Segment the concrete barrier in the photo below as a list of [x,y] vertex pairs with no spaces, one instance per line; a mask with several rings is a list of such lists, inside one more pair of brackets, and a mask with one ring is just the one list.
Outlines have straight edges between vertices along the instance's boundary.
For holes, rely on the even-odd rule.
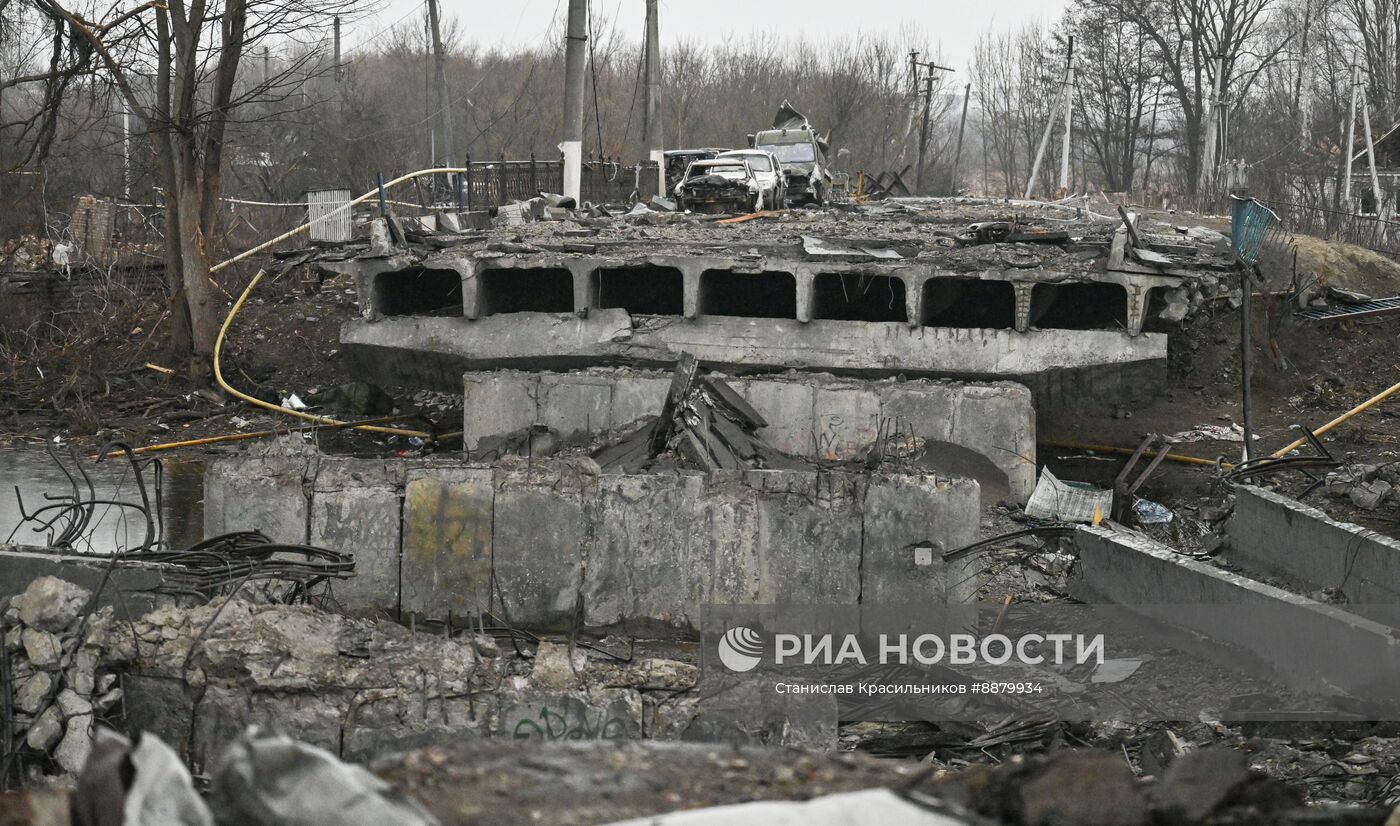
[[1336,521],[1320,510],[1268,490],[1251,486],[1239,486],[1236,490],[1236,508],[1228,526],[1229,562],[1258,575],[1277,578],[1305,593],[1328,591],[1340,595],[1361,614],[1400,627],[1400,541],[1356,524]]
[[[923,380],[866,380],[839,378],[825,373],[800,376],[726,378],[770,424],[760,432],[771,445],[792,455],[838,462],[859,457],[883,439],[903,445],[912,439],[929,445],[932,453],[945,443],[980,455],[990,470],[1003,474],[1008,497],[1023,504],[1034,489],[1036,414],[1029,390],[1012,382],[981,383]],[[464,441],[468,451],[475,450],[483,440],[543,424],[565,436],[593,435],[625,427],[659,412],[670,384],[669,372],[617,369],[545,374],[508,370],[465,373]]]
[[599,476],[589,460],[523,461],[468,467],[427,460],[222,458],[207,469],[207,533],[250,528],[264,515],[283,525],[296,514],[309,514],[311,537],[334,549],[356,554],[358,577],[335,588],[341,602],[357,613],[411,612],[431,618],[489,613],[518,625],[537,628],[618,628],[688,636],[699,626],[699,606],[708,603],[772,603],[855,604],[863,600],[914,601],[968,601],[974,596],[978,579],[940,561],[939,553],[976,539],[980,496],[976,481],[921,475],[754,471]]
[[1107,603],[1132,614],[1180,628],[1273,669],[1278,677],[1306,691],[1325,684],[1364,699],[1393,704],[1395,699],[1393,676],[1400,668],[1400,635],[1393,628],[1373,620],[1225,570],[1180,553],[1138,533],[1082,525],[1075,534],[1078,558],[1069,581],[1071,594],[1086,602]]

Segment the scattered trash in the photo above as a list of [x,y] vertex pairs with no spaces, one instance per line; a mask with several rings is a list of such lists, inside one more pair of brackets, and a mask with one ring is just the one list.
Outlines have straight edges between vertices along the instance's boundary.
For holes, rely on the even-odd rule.
[[1107,659],[1097,666],[1091,677],[1091,683],[1116,683],[1124,681],[1133,675],[1144,664],[1144,660],[1139,658],[1120,658],[1118,659]]
[[307,405],[300,398],[297,394],[294,393],[281,399],[280,405],[281,407],[297,411],[303,411],[307,409]]
[[887,260],[898,260],[904,257],[897,250],[887,247],[883,248],[820,238],[808,235],[802,235],[804,251],[811,255],[869,257]]
[[1092,523],[1110,513],[1113,500],[1112,491],[1100,489],[1086,483],[1059,480],[1048,468],[1043,468],[1035,490],[1025,508],[1026,514],[1034,518],[1083,523]]
[[1244,428],[1238,424],[1231,424],[1226,426],[1218,425],[1202,425],[1192,429],[1179,432],[1165,437],[1166,442],[1170,444],[1176,444],[1206,441],[1218,441],[1244,443]]
[[1172,511],[1161,504],[1140,498],[1134,500],[1133,510],[1139,522],[1143,524],[1167,524],[1173,521],[1174,515]]

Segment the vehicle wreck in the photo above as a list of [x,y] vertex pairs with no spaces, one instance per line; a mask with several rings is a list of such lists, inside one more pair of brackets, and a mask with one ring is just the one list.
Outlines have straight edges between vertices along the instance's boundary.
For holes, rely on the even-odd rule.
[[780,106],[771,129],[762,131],[750,136],[750,146],[771,153],[782,164],[786,179],[787,202],[796,207],[807,204],[824,205],[830,195],[833,183],[833,176],[826,158],[830,135],[821,135],[811,125],[806,116],[796,110],[786,99]]
[[743,157],[695,161],[690,164],[683,180],[676,185],[675,194],[680,209],[703,213],[747,213],[764,209],[772,196],[772,189],[765,191],[755,171]]

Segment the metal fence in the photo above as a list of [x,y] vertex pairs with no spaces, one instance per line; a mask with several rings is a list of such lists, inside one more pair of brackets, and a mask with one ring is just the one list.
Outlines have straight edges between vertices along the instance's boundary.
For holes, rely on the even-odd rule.
[[[559,193],[563,188],[563,160],[541,161],[532,156],[527,160],[474,161],[469,158],[462,166],[468,171],[461,174],[445,173],[423,183],[415,182],[417,198],[424,204],[456,202],[466,209],[482,209],[529,199],[542,192]],[[581,181],[581,200],[597,204],[627,202],[634,194],[642,201],[656,194],[656,163],[625,164],[618,159],[590,158],[583,162]]]
[[1281,201],[1269,201],[1268,206],[1279,214],[1291,232],[1340,241],[1363,247],[1400,261],[1400,223],[1383,220],[1377,216],[1356,214],[1322,207]]

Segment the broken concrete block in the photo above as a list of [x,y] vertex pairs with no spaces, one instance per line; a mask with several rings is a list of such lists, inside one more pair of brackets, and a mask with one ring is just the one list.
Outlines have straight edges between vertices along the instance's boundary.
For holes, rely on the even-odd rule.
[[71,718],[92,713],[92,704],[70,688],[64,688],[58,695],[56,699],[57,706],[64,718]]
[[120,702],[124,695],[122,688],[114,688],[101,695],[96,702],[97,709],[104,712],[110,709],[119,702]]
[[587,665],[587,656],[584,650],[575,648],[570,656],[569,646],[542,641],[538,646],[530,678],[533,686],[539,690],[565,692],[581,688],[582,675]]
[[25,625],[51,632],[60,632],[66,629],[77,617],[90,598],[90,594],[86,589],[57,577],[46,576],[33,580],[23,593],[13,598],[12,605],[18,608],[20,621]]
[[1184,320],[1190,311],[1191,306],[1188,292],[1182,288],[1177,288],[1166,291],[1165,295],[1166,305],[1159,314],[1160,319],[1169,323],[1178,323]]
[[31,664],[40,669],[51,669],[57,666],[62,654],[62,646],[58,637],[53,634],[34,628],[25,628],[22,633],[22,643],[26,654]]
[[1245,753],[1223,748],[1208,748],[1186,753],[1171,764],[1154,790],[1154,803],[1166,814],[1182,818],[1187,822],[1199,821],[1218,809],[1240,785],[1250,778]]
[[1377,479],[1377,480],[1353,486],[1349,492],[1349,498],[1354,506],[1367,510],[1371,510],[1380,506],[1391,492],[1392,486],[1386,481]]
[[64,730],[60,713],[56,707],[50,707],[32,724],[26,733],[26,744],[31,748],[44,752],[49,751],[62,737]]
[[54,753],[54,757],[66,772],[76,775],[81,771],[91,750],[93,719],[90,714],[74,717],[68,720],[64,736]]
[[1149,822],[1149,811],[1130,769],[1117,755],[1101,752],[1069,752],[1054,758],[1023,785],[1020,791],[1023,823],[1029,826],[1056,826],[1060,824],[1076,824],[1080,826],[1138,826]]
[[38,713],[53,685],[53,677],[45,672],[36,672],[19,682],[14,697],[15,708],[24,713],[31,714]]
[[24,629],[21,626],[17,625],[5,632],[4,645],[7,651],[17,651],[23,647],[22,638],[22,633]]

